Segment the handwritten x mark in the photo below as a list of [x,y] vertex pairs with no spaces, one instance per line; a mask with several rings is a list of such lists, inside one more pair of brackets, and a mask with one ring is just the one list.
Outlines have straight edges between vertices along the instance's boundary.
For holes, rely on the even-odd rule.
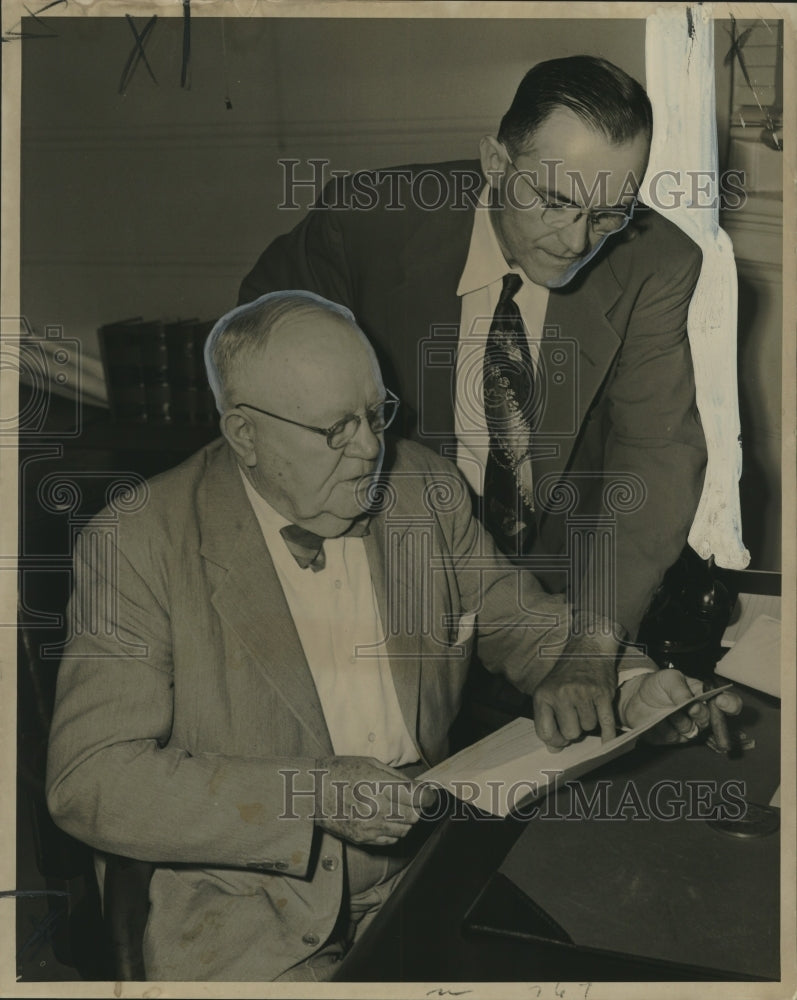
[[11,29],[2,37],[2,42],[8,42],[13,40],[17,40],[41,38],[51,38],[58,37],[57,32],[53,31],[47,27],[45,22],[37,16],[56,6],[67,3],[67,0],[52,0],[49,3],[35,11],[30,10],[27,6],[23,4],[25,11],[36,23],[39,27],[43,29],[41,32],[33,32],[21,30]]
[[731,46],[724,59],[724,66],[732,63],[734,58],[737,60],[747,85],[751,91],[757,106],[764,117],[766,131],[769,132],[772,149],[782,150],[782,142],[777,133],[773,118],[769,108],[763,108],[754,83],[750,76],[743,53],[743,49],[757,24],[749,27],[737,36],[737,26],[735,18],[731,14]]
[[56,933],[58,922],[67,915],[67,909],[56,909],[50,911],[42,920],[36,921],[33,917],[29,917],[29,923],[33,929],[31,934],[17,951],[17,960],[21,961],[27,952],[31,951],[34,958],[44,943],[52,939]]
[[149,38],[157,20],[157,14],[151,17],[140,34],[138,32],[131,16],[126,14],[126,19],[135,38],[135,42],[123,70],[119,87],[119,93],[124,94],[140,62],[143,61],[152,80],[157,86],[157,80],[146,56],[144,45]]
[[737,36],[736,31],[736,20],[731,16],[732,26],[730,33],[731,37],[731,46],[726,55],[723,61],[723,65],[729,65],[736,56],[741,70],[748,86],[752,91],[754,88],[753,83],[749,75],[745,60],[742,51],[748,40],[756,25],[750,26]]

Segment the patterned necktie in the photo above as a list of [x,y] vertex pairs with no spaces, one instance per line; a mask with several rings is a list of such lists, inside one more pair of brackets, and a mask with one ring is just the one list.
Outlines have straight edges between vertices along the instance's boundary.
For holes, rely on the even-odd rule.
[[[325,555],[323,547],[324,537],[293,524],[289,524],[279,530],[284,540],[286,545],[298,564],[302,569],[311,568],[313,572],[317,572],[325,568]],[[345,536],[360,537],[369,534],[369,521],[368,517],[362,517],[352,523],[348,530],[342,534]]]
[[502,290],[489,331],[483,367],[484,409],[490,437],[489,455],[485,473],[484,500],[484,522],[500,549],[508,555],[521,555],[529,550],[535,531],[531,452],[534,382],[533,365],[519,308],[513,298],[523,282],[519,274],[509,273],[504,276]]

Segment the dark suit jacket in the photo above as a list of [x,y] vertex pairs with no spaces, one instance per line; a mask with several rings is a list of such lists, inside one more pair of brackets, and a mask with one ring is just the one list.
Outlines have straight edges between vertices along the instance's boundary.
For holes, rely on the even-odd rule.
[[[341,906],[345,866],[343,842],[315,827],[312,795],[297,796],[286,810],[286,787],[310,792],[316,759],[333,753],[323,711],[268,550],[226,442],[218,441],[149,483],[146,490],[102,511],[81,536],[70,616],[71,636],[59,673],[48,763],[48,804],[59,825],[99,851],[155,863],[144,950],[148,979],[270,980],[309,956],[331,933]],[[527,573],[519,588],[516,570],[502,560],[472,514],[466,487],[454,466],[413,442],[401,444],[365,542],[399,704],[423,760],[432,765],[447,756],[449,728],[458,712],[476,630],[483,662],[529,693],[554,664],[568,631],[567,607],[558,596],[546,595]]]
[[[535,570],[556,589],[565,579],[560,571],[546,572],[559,555],[568,566],[567,582],[578,587],[574,599],[616,619],[633,635],[664,573],[680,554],[699,500],[705,463],[705,442],[696,408],[692,364],[686,332],[687,311],[700,269],[701,252],[687,236],[657,213],[647,209],[621,234],[612,238],[567,287],[550,291],[542,351],[546,398],[535,440],[540,457],[533,462],[540,508]],[[463,161],[360,174],[328,186],[319,204],[290,232],[274,240],[241,285],[240,301],[248,301],[268,291],[302,287],[349,306],[376,348],[386,381],[402,398],[402,431],[453,458],[454,432],[454,376],[461,301],[455,293],[467,256],[474,215],[473,196],[480,189],[478,163]],[[583,550],[573,536],[574,514],[608,518],[614,523],[612,567],[599,573],[605,584],[587,594],[582,584],[596,570],[578,565]],[[567,490],[553,488],[564,479]]]

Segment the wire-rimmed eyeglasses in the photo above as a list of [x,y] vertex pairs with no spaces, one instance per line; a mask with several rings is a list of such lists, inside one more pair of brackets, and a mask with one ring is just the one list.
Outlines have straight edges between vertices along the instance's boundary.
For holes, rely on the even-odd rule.
[[[233,408],[248,408],[273,418],[325,436],[329,447],[334,450],[341,450],[356,436],[362,420],[359,414],[348,414],[327,428],[310,425],[288,418],[247,403],[236,403]],[[373,434],[380,434],[390,426],[396,415],[400,401],[390,390],[386,390],[386,399],[365,410],[365,417]]]
[[549,201],[536,187],[529,178],[531,171],[519,168],[510,157],[509,162],[517,175],[521,176],[538,198],[538,206],[542,209],[541,220],[553,228],[564,228],[575,222],[586,214],[590,225],[594,232],[601,235],[608,235],[619,232],[627,226],[632,219],[636,203],[632,203],[627,209],[611,209],[589,210],[579,206]]

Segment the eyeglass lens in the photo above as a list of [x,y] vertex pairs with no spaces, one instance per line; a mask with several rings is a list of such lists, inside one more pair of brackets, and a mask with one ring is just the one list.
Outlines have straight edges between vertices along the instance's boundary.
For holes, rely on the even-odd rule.
[[[367,411],[366,416],[369,426],[373,433],[378,434],[385,430],[391,423],[397,410],[398,400],[388,399]],[[327,440],[332,448],[341,448],[355,436],[360,425],[361,418],[355,414],[339,422],[331,429]]]
[[[617,231],[625,227],[630,220],[630,216],[621,212],[597,212],[586,214],[593,229],[599,233],[607,233]],[[585,213],[577,207],[565,206],[548,206],[543,211],[542,216],[543,222],[556,227],[565,227]]]

